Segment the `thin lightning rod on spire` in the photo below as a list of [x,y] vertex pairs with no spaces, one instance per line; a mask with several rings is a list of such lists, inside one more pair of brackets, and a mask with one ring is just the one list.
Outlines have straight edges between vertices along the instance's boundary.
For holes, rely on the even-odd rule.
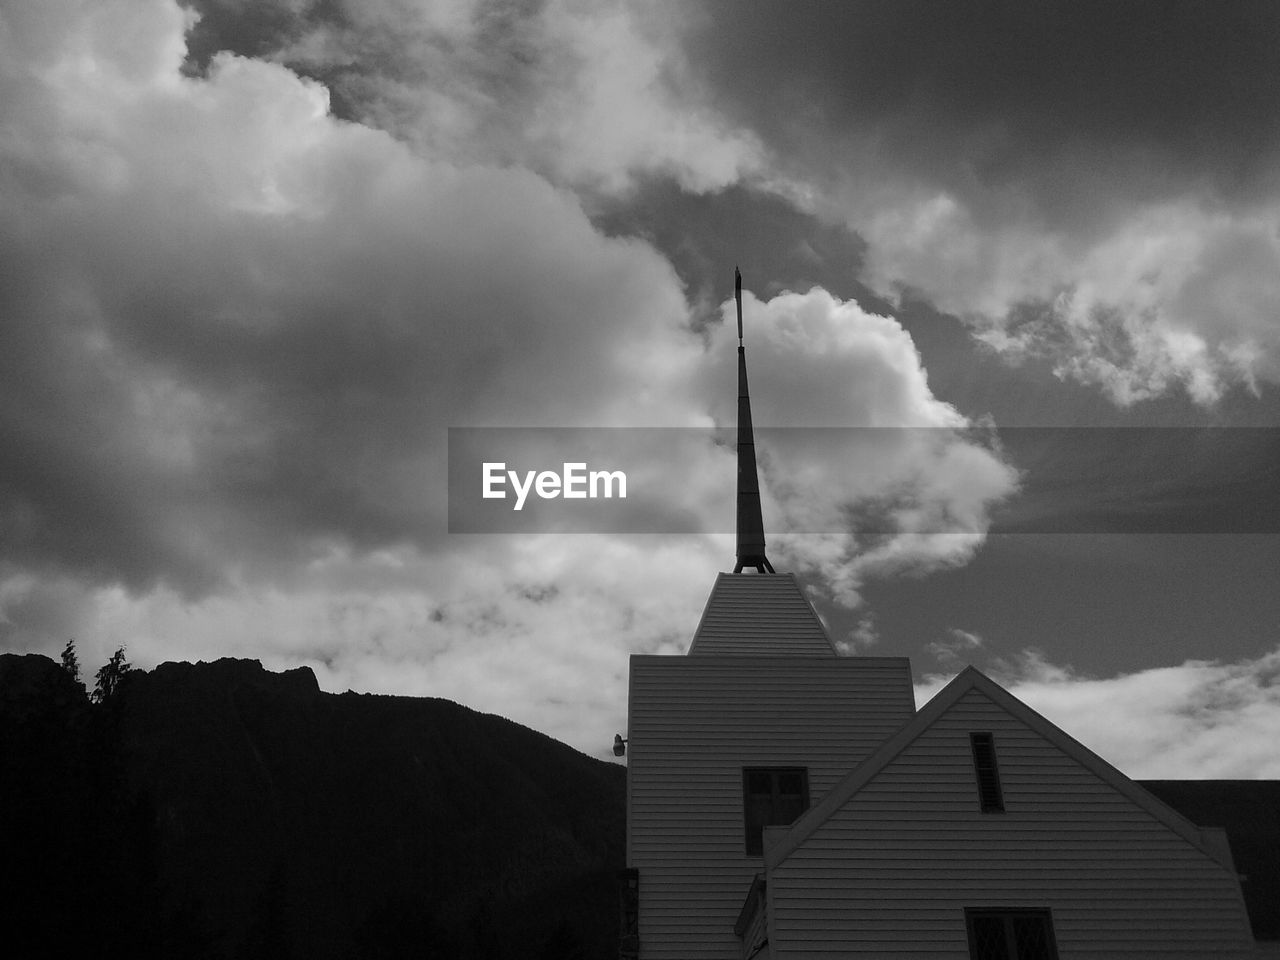
[[765,553],[765,543],[750,406],[743,341],[741,275],[735,266],[735,296],[737,311],[739,341],[738,352],[738,373],[739,391],[738,416],[737,541],[735,573],[741,573],[744,567],[754,567],[758,573],[775,572]]

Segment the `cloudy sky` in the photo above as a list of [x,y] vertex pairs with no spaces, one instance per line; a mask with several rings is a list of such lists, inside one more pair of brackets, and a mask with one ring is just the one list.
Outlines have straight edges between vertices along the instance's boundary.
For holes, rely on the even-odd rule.
[[[755,422],[781,430],[761,447],[763,498],[774,566],[799,574],[846,651],[911,657],[923,698],[970,661],[1135,777],[1280,777],[1273,736],[1280,724],[1280,161],[1280,12],[1274,4],[670,2],[434,0],[0,0],[0,647],[55,655],[72,636],[91,670],[122,644],[135,665],[234,656],[314,669],[324,689],[441,696],[513,718],[602,757],[625,723],[627,654],[684,652],[716,572],[732,567],[733,451],[688,439],[734,423],[733,266],[741,265]],[[656,451],[639,483],[661,491],[653,533],[449,533],[449,428],[684,427],[679,453]]]

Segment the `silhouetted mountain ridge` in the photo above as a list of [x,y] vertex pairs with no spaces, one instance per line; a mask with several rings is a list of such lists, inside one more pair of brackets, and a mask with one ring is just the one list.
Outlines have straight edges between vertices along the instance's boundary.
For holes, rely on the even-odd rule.
[[[124,845],[117,861],[129,857],[134,916],[148,916],[138,927],[134,954],[225,957],[536,956],[543,944],[576,937],[586,957],[611,957],[616,951],[615,873],[623,864],[625,772],[518,724],[440,699],[323,693],[307,667],[273,674],[251,659],[169,664],[128,674],[117,703],[93,707],[67,673],[45,657],[2,655],[0,663],[0,706],[6,719],[5,754],[24,757],[29,799],[15,783],[3,788],[18,823],[37,818],[52,798],[68,818],[89,800],[110,816],[91,828]],[[39,849],[22,858],[28,872],[39,871]],[[77,870],[74,853],[60,858],[63,870]],[[55,878],[28,887],[56,890]],[[30,766],[54,771],[33,780]],[[103,838],[80,836],[76,848]]]

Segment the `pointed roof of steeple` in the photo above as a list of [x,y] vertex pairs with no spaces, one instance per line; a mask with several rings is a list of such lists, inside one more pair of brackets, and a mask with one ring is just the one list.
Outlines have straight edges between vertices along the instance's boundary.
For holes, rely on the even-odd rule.
[[834,657],[838,654],[817,614],[793,574],[764,575],[721,572],[717,577],[687,655]]
[[765,543],[746,367],[743,336],[741,275],[735,266],[735,295],[739,344],[738,349],[738,430],[737,517],[736,530],[737,540],[735,573],[741,573],[744,568],[753,567],[761,574],[775,572],[765,553]]

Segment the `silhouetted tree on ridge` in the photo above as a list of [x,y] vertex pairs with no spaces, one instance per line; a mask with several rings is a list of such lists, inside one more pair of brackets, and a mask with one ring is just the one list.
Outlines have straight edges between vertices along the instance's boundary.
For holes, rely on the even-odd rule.
[[124,658],[124,647],[120,647],[111,656],[107,663],[97,671],[95,678],[96,682],[91,698],[95,703],[104,704],[109,702],[118,694],[122,681],[132,668],[130,664]]
[[77,683],[81,683],[78,657],[76,651],[74,638],[71,638],[62,652],[61,657],[61,665]]

